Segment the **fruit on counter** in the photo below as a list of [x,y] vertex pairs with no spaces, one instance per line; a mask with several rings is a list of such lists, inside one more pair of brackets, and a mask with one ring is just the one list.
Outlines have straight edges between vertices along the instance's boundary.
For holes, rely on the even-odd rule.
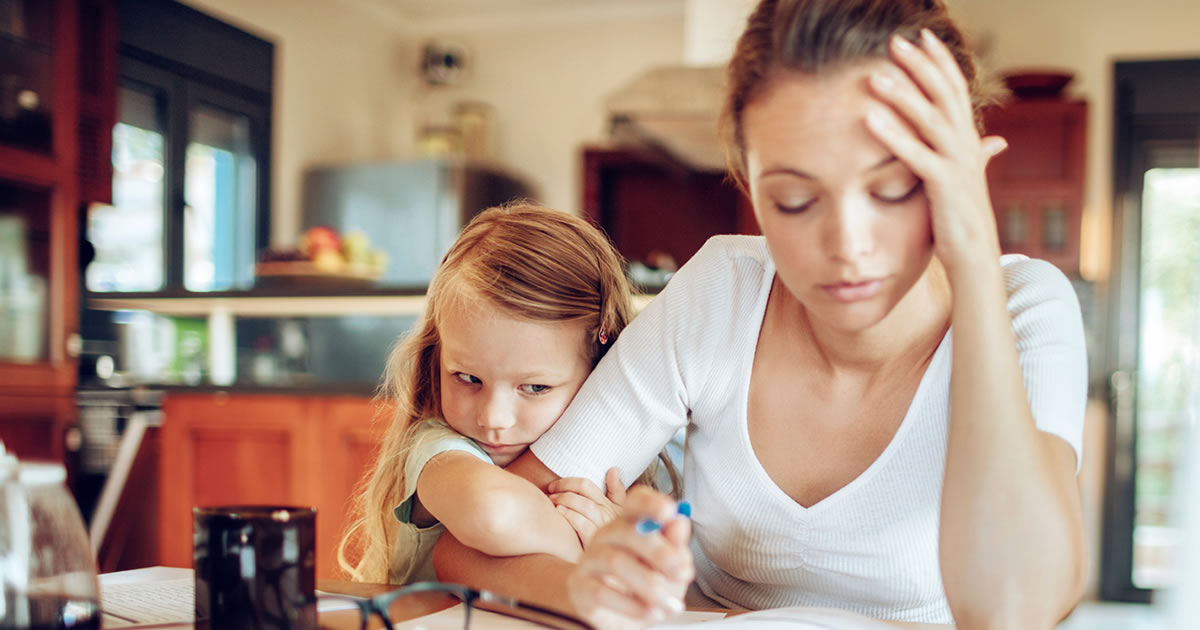
[[345,233],[341,240],[341,253],[347,263],[365,265],[369,263],[369,257],[371,253],[367,234],[356,230]]
[[258,258],[261,263],[286,262],[308,262],[320,272],[333,274],[345,272],[381,274],[387,263],[387,255],[385,251],[371,248],[368,237],[365,233],[359,230],[353,230],[341,235],[331,227],[322,225],[309,228],[302,235],[299,247],[294,249],[270,249],[260,252]]
[[335,253],[340,253],[342,246],[341,239],[336,230],[329,226],[321,225],[308,228],[301,237],[300,244],[300,251],[315,261],[317,255],[323,251],[331,251]]
[[338,250],[326,249],[321,249],[313,256],[312,261],[313,266],[320,271],[327,273],[336,273],[341,272],[346,265],[346,261]]

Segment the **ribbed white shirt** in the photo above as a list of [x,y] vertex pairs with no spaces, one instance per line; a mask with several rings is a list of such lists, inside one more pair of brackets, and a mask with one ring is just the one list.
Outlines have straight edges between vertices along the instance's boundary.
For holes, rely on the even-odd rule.
[[[617,465],[627,483],[635,479],[679,428],[687,427],[683,496],[692,503],[697,585],[706,596],[725,606],[755,609],[790,606],[836,607],[883,619],[939,623],[952,623],[938,564],[939,506],[947,444],[952,330],[946,334],[925,372],[904,420],[884,452],[856,479],[808,509],[797,504],[771,480],[751,449],[746,418],[751,367],[775,269],[762,237],[722,236],[710,239],[624,332],[584,385],[563,417],[532,446],[534,453],[559,476],[586,476],[602,486],[606,468]],[[1038,428],[1061,437],[1080,455],[1087,384],[1085,345],[1079,305],[1068,279],[1050,263],[1007,255],[1001,258],[1027,396]]]

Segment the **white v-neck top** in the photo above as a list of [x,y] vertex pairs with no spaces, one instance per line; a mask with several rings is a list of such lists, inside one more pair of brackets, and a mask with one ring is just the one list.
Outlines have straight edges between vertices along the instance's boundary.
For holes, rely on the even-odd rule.
[[[563,417],[531,447],[540,460],[560,476],[582,476],[602,485],[606,468],[617,465],[627,483],[636,478],[679,428],[687,427],[683,497],[692,503],[697,586],[708,597],[724,606],[757,609],[790,606],[836,607],[879,618],[919,622],[952,623],[938,564],[939,507],[947,443],[952,331],[943,338],[925,372],[902,424],[882,454],[858,478],[807,509],[791,499],[768,475],[752,450],[747,425],[749,379],[775,269],[762,237],[714,236],[676,275],[667,287],[626,329],[584,385]],[[1064,438],[1080,455],[1087,382],[1085,345],[1079,304],[1067,278],[1050,263],[1007,255],[1001,259],[1026,390],[1038,428]]]

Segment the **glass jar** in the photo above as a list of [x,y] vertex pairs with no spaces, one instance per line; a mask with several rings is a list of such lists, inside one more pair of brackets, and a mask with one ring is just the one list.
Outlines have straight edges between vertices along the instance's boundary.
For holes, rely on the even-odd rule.
[[4,591],[0,603],[0,629],[100,629],[99,595],[95,563],[82,518],[74,500],[65,487],[66,473],[61,465],[21,463],[5,452],[0,443],[0,587]]
[[455,104],[453,111],[453,119],[461,142],[462,152],[466,157],[476,159],[486,159],[491,157],[493,140],[493,132],[494,108],[487,103],[475,101],[466,101]]
[[461,137],[455,128],[446,126],[428,125],[421,129],[418,138],[418,153],[425,157],[439,157],[459,154],[461,150]]

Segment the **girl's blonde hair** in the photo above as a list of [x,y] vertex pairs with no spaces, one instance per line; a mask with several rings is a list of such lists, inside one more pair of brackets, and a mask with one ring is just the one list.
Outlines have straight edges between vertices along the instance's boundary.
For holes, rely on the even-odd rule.
[[[599,230],[579,217],[523,202],[489,209],[479,214],[467,225],[445,256],[428,287],[426,307],[418,325],[396,345],[389,356],[378,397],[393,414],[370,473],[359,486],[354,505],[354,519],[344,535],[337,551],[339,566],[356,581],[386,582],[396,526],[391,509],[402,502],[404,463],[418,427],[424,420],[443,417],[440,402],[440,341],[438,325],[444,312],[478,303],[517,319],[539,322],[586,322],[586,356],[593,368],[633,316],[630,284],[625,274],[622,258]],[[667,470],[676,488],[680,485],[667,459]]]

